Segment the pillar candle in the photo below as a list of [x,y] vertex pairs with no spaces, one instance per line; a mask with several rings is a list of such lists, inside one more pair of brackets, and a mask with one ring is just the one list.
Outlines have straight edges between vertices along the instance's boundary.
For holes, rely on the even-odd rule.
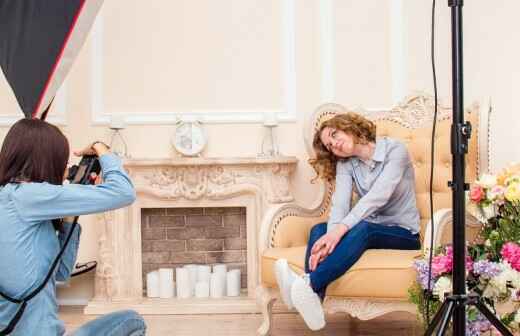
[[236,269],[227,272],[227,296],[238,296],[240,295],[241,283],[241,279],[240,270]]
[[225,264],[217,264],[213,265],[213,273],[221,273],[225,276],[227,272],[227,265]]
[[190,271],[186,268],[176,268],[176,275],[177,297],[180,298],[188,298],[192,296],[191,283],[189,272]]
[[205,282],[209,283],[210,282],[211,268],[209,265],[199,265],[197,269],[197,282]]
[[159,272],[157,271],[153,271],[148,273],[146,278],[147,280],[147,297],[153,298],[154,297],[159,297]]
[[194,264],[191,264],[183,266],[188,270],[189,274],[190,284],[191,295],[189,296],[194,296],[195,292],[195,285],[197,281],[198,265]]
[[208,298],[209,296],[209,283],[204,281],[200,281],[196,283],[195,288],[195,297],[200,298]]
[[215,272],[211,274],[210,283],[210,296],[213,298],[220,298],[224,296],[226,291],[226,273],[219,272]]
[[172,298],[174,294],[173,293],[173,269],[169,268],[162,268],[160,269],[159,270],[159,297],[162,298]]

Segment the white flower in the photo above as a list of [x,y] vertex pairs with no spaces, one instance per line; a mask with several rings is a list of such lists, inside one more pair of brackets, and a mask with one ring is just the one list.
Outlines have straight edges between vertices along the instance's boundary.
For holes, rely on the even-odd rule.
[[444,276],[440,278],[439,278],[435,284],[433,290],[433,294],[438,297],[440,301],[444,301],[445,295],[446,293],[450,293],[452,290],[452,284],[451,279],[445,276]]
[[484,292],[484,296],[491,298],[507,294],[508,290],[507,285],[510,284],[514,287],[519,289],[520,283],[520,273],[513,269],[511,267],[506,261],[502,261],[499,265],[502,271],[496,276],[490,279],[489,283]]
[[498,185],[495,185],[487,190],[486,197],[489,200],[500,205],[501,204],[503,203],[506,189],[502,186]]
[[487,238],[484,244],[486,247],[491,247],[491,241],[488,239]]
[[490,188],[497,184],[497,178],[495,175],[487,174],[483,174],[477,182],[476,180],[476,184],[477,184],[484,188]]
[[520,287],[520,273],[517,271],[512,269],[511,272],[511,278],[510,282],[512,286],[516,289],[519,289]]
[[520,324],[520,311],[517,311],[515,314],[514,318],[514,322],[518,324]]
[[500,292],[498,288],[494,286],[493,285],[491,282],[489,282],[482,294],[484,298],[485,297],[488,298],[493,299],[497,298],[500,294]]

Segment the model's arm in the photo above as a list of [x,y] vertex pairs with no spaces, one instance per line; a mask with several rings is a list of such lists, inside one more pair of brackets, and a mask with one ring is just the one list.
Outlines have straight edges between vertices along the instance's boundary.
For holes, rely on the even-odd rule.
[[339,162],[336,169],[335,190],[332,197],[330,213],[327,227],[327,231],[330,231],[334,226],[338,224],[346,217],[350,210],[350,206],[352,194],[353,182],[351,165],[347,162]]
[[406,169],[411,163],[407,149],[403,144],[400,144],[389,151],[387,160],[383,163],[384,165],[381,172],[368,192],[361,198],[347,215],[341,220],[341,224],[343,224],[349,229],[375,212],[380,208],[386,204],[394,192],[396,187],[400,182]]

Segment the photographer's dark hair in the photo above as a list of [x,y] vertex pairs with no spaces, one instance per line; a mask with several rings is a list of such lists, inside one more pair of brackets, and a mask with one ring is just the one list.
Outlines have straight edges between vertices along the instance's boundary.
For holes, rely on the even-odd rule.
[[[69,145],[68,141],[61,131],[55,126],[39,119],[21,119],[12,126],[5,137],[0,153],[0,187],[9,183],[32,182],[47,182],[51,184],[60,185],[63,183],[64,175],[69,156]],[[56,219],[52,221],[54,229],[63,231],[63,227],[61,219]]]
[[10,129],[5,138],[0,153],[0,186],[15,182],[47,182],[51,184],[59,185],[63,184],[64,174],[69,157],[69,146],[68,141],[61,131],[55,126],[39,119],[21,119],[14,124]]

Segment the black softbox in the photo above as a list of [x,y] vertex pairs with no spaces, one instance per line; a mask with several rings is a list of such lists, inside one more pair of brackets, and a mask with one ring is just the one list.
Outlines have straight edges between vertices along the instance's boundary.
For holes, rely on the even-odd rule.
[[39,118],[44,119],[51,103],[57,91],[63,82],[87,35],[102,4],[103,0],[0,0],[0,66],[26,118]]

